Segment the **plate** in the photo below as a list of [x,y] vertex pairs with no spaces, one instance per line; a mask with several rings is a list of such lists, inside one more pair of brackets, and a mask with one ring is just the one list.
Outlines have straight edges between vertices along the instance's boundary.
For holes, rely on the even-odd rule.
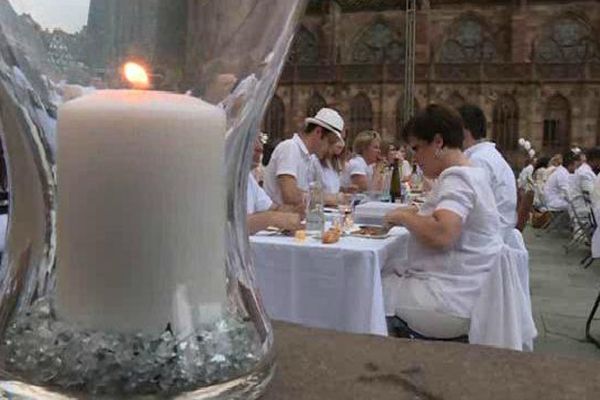
[[350,233],[351,236],[370,239],[387,239],[390,235],[389,230],[390,229],[382,226],[362,226],[358,229]]

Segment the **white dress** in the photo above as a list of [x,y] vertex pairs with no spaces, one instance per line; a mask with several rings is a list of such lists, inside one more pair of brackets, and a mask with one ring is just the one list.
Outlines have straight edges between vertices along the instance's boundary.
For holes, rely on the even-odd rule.
[[340,174],[335,170],[329,161],[327,161],[327,165],[323,166],[320,162],[321,168],[321,176],[324,193],[329,194],[336,194],[340,192],[341,180]]
[[533,181],[533,177],[534,167],[532,164],[528,164],[520,173],[518,179],[518,188],[521,189],[526,189],[528,185],[532,183]]
[[[428,216],[439,210],[448,210],[460,216],[463,222],[461,235],[449,249],[434,249],[423,244],[411,234],[408,245],[408,258],[406,263],[384,278],[384,298],[387,315],[397,315],[413,326],[406,318],[407,313],[415,316],[417,325],[419,312],[426,318],[428,311],[454,318],[454,325],[468,330],[468,321],[481,288],[489,271],[495,264],[504,246],[500,228],[499,215],[495,205],[494,195],[487,181],[487,174],[483,169],[475,167],[452,167],[445,170],[440,176],[430,195],[419,211],[420,215]],[[416,294],[411,298],[402,294],[411,291]],[[454,334],[450,334],[436,337],[450,337]]]

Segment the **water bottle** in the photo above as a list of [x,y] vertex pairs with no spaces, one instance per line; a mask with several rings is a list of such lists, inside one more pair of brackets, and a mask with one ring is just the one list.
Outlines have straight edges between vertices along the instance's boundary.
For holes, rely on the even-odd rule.
[[306,230],[307,234],[322,234],[324,230],[325,224],[323,192],[322,187],[319,181],[314,181],[309,184],[306,218]]
[[321,170],[318,159],[314,156],[311,160],[309,175],[310,180],[306,208],[306,232],[310,235],[323,234],[325,225],[324,204],[324,195]]

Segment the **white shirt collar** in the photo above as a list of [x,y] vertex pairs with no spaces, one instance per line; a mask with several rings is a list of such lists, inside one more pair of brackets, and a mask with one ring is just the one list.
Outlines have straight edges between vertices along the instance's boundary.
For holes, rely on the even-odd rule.
[[464,154],[469,158],[474,154],[479,151],[483,150],[486,148],[492,147],[494,148],[496,147],[495,143],[494,143],[487,141],[482,141],[478,142],[474,145],[464,150]]
[[302,152],[306,157],[310,157],[310,154],[305,144],[301,138],[296,132],[293,136],[292,140],[298,145]]

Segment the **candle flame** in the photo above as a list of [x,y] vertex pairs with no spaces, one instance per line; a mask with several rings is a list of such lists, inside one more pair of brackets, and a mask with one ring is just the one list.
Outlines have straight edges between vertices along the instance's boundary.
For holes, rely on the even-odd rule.
[[133,62],[129,62],[124,65],[124,75],[127,81],[135,87],[141,88],[145,88],[149,87],[150,83],[149,77],[145,69],[140,65]]

